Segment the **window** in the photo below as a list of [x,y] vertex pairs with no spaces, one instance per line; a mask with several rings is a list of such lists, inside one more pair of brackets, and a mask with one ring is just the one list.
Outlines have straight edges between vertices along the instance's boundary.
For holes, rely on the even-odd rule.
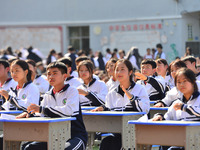
[[89,38],[89,28],[88,26],[84,26],[82,27],[69,27],[69,44],[73,46],[76,50],[80,50],[81,49],[86,51],[86,53],[89,49],[89,44],[90,46],[89,41],[90,43]]

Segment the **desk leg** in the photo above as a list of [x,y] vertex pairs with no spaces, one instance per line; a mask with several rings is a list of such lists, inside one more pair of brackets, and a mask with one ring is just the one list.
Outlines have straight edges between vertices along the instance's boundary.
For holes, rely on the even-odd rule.
[[185,149],[188,150],[200,150],[200,127],[198,126],[187,126],[186,129]]
[[123,119],[122,122],[122,147],[127,150],[129,150],[127,149],[133,150],[135,146],[135,126],[131,125],[128,125],[128,121],[130,120],[134,120],[133,116],[123,116],[122,119]]
[[88,135],[88,143],[87,148],[88,150],[92,150],[93,148],[94,143],[95,133],[93,132],[89,132]]
[[48,146],[48,150],[64,150],[66,141],[71,138],[71,123],[70,121],[66,121],[68,122],[56,123],[57,122],[49,124],[49,135]]

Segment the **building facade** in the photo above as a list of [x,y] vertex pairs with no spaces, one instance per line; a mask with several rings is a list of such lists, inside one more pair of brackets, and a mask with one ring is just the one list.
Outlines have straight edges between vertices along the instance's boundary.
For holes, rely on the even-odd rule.
[[190,46],[192,48],[194,56],[199,56],[200,50],[200,1],[178,0],[144,0],[140,1],[136,0],[128,0],[124,1],[118,0],[101,1],[85,0],[84,1],[76,0],[71,1],[67,0],[61,0],[57,1],[51,0],[36,1],[32,0],[22,0],[18,1],[14,0],[8,1],[0,1],[0,47],[3,48],[9,45],[16,49],[31,45],[39,49],[45,54],[47,54],[49,50],[53,48],[58,52],[66,53],[68,45],[72,45],[77,49],[82,49],[87,50],[90,48],[94,51],[101,51],[105,53],[106,48],[115,49],[113,48],[123,49],[127,52],[132,46],[138,47],[141,55],[145,54],[147,48],[155,48],[157,43],[161,43],[162,45],[168,61],[174,60],[176,56],[184,56],[186,46]]

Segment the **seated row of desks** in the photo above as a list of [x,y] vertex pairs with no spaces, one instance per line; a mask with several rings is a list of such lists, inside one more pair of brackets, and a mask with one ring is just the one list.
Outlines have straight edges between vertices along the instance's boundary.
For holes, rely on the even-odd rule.
[[[135,145],[151,144],[166,145],[182,146],[186,146],[186,149],[200,149],[199,143],[200,133],[200,123],[195,122],[175,122],[171,121],[155,122],[142,122],[130,121],[132,120],[136,120],[146,113],[140,112],[100,112],[95,112],[85,111],[90,109],[85,107],[83,111],[83,119],[87,130],[89,134],[97,132],[122,133],[122,144],[125,149],[134,149]],[[68,118],[59,118],[55,119],[49,118],[34,118],[14,120],[0,120],[0,121],[4,123],[4,149],[8,150],[20,143],[15,141],[44,141],[48,142],[48,149],[63,149],[65,141],[70,137],[70,121],[76,118],[72,117]],[[157,113],[159,109],[164,113],[168,109],[160,108],[151,108],[151,111],[155,110]],[[177,142],[175,141],[180,140]]]

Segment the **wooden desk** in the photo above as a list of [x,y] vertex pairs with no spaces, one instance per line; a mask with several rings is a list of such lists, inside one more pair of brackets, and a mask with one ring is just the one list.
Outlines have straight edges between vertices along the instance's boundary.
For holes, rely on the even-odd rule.
[[167,112],[169,107],[150,107],[150,118],[153,118],[154,114],[159,113],[163,114],[163,115]]
[[[0,114],[8,114],[15,115],[15,116],[20,114],[24,111],[18,110],[12,110],[8,111],[2,110],[1,109]],[[0,134],[4,133],[3,132],[3,124],[4,123],[0,122]]]
[[144,122],[131,121],[127,122],[132,125],[134,128],[132,135],[133,136],[135,137],[133,143],[135,143],[136,147],[136,149],[141,149],[142,145],[151,145],[155,144],[156,145],[177,146],[184,146],[186,150],[199,150],[200,148],[200,122],[174,121],[158,121],[152,122],[154,121]]
[[38,117],[34,117],[32,118],[14,119],[12,120],[0,119],[1,122],[3,122],[3,129],[4,137],[3,141],[4,143],[4,150],[9,150],[13,149],[20,150],[20,141],[36,141],[47,142],[48,144],[48,150],[51,150],[64,149],[65,145],[65,143],[71,136],[71,120],[75,120],[76,119],[71,117],[67,118],[50,118]]
[[[131,112],[111,111],[93,112],[84,112],[86,111],[82,112],[83,116],[83,120],[87,131],[89,135],[89,137],[92,136],[92,133],[99,132],[117,133],[121,133],[122,135],[122,146],[126,149],[130,148],[128,147],[134,147],[132,146],[132,142],[130,140],[130,136],[129,132],[132,130],[132,126],[128,126],[128,121],[133,119],[133,118],[137,119],[141,117],[143,115],[147,113],[143,112]],[[91,147],[93,139],[91,141],[89,140],[89,147],[91,150]]]

